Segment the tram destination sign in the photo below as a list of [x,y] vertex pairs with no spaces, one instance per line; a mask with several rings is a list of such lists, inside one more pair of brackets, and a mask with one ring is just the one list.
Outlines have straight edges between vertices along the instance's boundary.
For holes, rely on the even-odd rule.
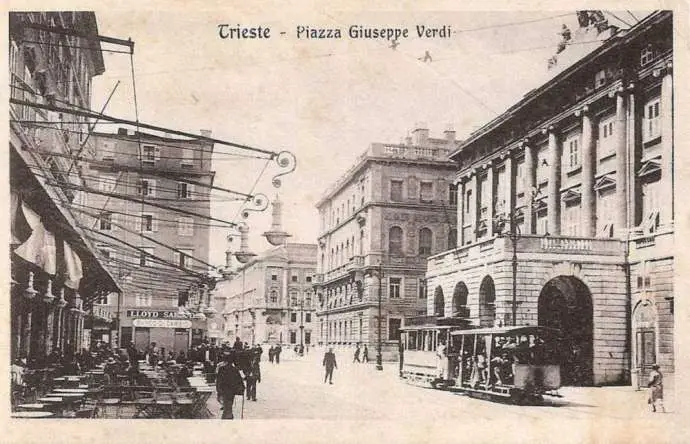
[[174,310],[127,310],[126,313],[127,317],[133,318],[150,319],[190,319],[191,315],[187,314]]

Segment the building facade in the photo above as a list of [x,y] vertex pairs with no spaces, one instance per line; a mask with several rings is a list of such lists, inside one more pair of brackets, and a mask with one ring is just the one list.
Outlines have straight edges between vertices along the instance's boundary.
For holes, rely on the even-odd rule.
[[[188,308],[208,308],[208,281],[203,277],[209,273],[209,250],[210,204],[214,173],[211,169],[212,143],[203,139],[195,140],[132,132],[122,129],[115,134],[97,133],[91,136],[95,146],[94,156],[85,175],[89,201],[79,211],[96,242],[103,259],[115,273],[122,277],[124,290],[118,307],[114,307],[115,300],[105,298],[100,302],[119,312],[121,344],[133,341],[138,349],[143,350],[153,342],[162,348],[177,353],[201,342],[206,333],[206,320],[203,313],[191,313]],[[202,131],[201,136],[210,137],[210,132]]]
[[[456,243],[455,219],[456,189],[452,182],[455,167],[447,157],[457,146],[454,131],[447,131],[443,139],[430,138],[428,130],[420,127],[402,144],[373,143],[343,177],[338,180],[317,204],[320,218],[320,231],[318,239],[318,272],[315,283],[318,301],[319,342],[326,344],[346,345],[367,344],[372,358],[378,344],[380,327],[382,351],[385,359],[393,359],[396,355],[400,328],[405,325],[405,319],[425,314],[426,294],[424,279],[427,257],[446,250]],[[381,301],[381,324],[377,323]]]
[[73,157],[81,148],[92,149],[86,138],[85,118],[56,111],[56,107],[90,108],[91,102],[91,79],[105,71],[95,13],[86,12],[13,12],[9,14],[10,144],[9,171],[11,238],[10,242],[11,260],[11,359],[26,359],[30,368],[40,368],[49,364],[48,357],[70,356],[89,345],[90,334],[86,333],[93,321],[111,322],[109,313],[94,308],[94,303],[105,294],[121,291],[116,280],[100,260],[94,245],[85,233],[70,206],[84,202],[82,163]]
[[427,312],[440,317],[462,312],[476,325],[544,325],[559,328],[572,355],[562,365],[563,383],[574,385],[625,383],[645,376],[655,361],[668,373],[674,372],[673,345],[673,259],[673,114],[672,15],[669,11],[652,14],[630,29],[616,33],[597,48],[527,95],[510,109],[468,137],[450,156],[459,166],[454,180],[458,187],[458,246],[429,258],[427,276],[429,294]]
[[271,344],[310,345],[315,343],[315,309],[316,303],[313,291],[313,278],[316,272],[316,244],[286,243],[285,245],[273,248],[238,268],[231,274],[226,274],[216,285],[214,292],[214,300],[222,310],[224,322],[224,340],[232,343],[237,338],[250,344]]

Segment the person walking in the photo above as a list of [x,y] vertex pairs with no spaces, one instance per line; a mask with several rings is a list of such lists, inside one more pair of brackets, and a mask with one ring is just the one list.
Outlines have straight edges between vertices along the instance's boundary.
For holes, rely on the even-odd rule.
[[261,382],[260,360],[260,356],[256,352],[250,364],[246,373],[246,383],[247,381],[246,392],[247,400],[257,401],[256,394],[256,388],[257,382]]
[[274,363],[275,350],[273,346],[271,345],[268,350],[268,355],[269,361],[270,363]]
[[367,345],[364,345],[364,347],[362,355],[362,362],[364,363],[368,363],[369,361],[368,354],[368,350]]
[[279,364],[280,362],[280,354],[282,350],[281,346],[279,343],[274,350],[276,364]]
[[663,375],[659,369],[659,365],[653,363],[652,370],[649,375],[649,380],[648,385],[649,391],[648,404],[650,405],[652,412],[657,412],[657,404],[662,412],[666,413],[663,401]]
[[356,349],[354,353],[353,363],[358,362],[356,363],[361,363],[360,358],[360,349],[359,344],[357,344]]
[[332,380],[333,374],[333,370],[338,368],[337,367],[336,357],[331,346],[328,351],[324,354],[323,365],[326,369],[324,383],[328,380],[329,384],[333,384]]
[[223,352],[223,361],[219,363],[216,372],[216,385],[217,399],[221,404],[223,412],[221,419],[234,419],[233,411],[233,407],[235,395],[240,395],[244,396],[245,387],[241,375],[234,362],[234,357],[229,351]]

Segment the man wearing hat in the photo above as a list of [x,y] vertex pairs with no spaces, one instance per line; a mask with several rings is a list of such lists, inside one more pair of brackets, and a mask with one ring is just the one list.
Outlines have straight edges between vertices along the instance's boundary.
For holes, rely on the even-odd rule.
[[661,411],[665,413],[665,408],[663,402],[663,376],[659,369],[659,365],[655,364],[651,365],[652,371],[650,372],[648,385],[649,391],[648,403],[651,407],[652,411],[656,413],[656,405],[660,407]]
[[216,383],[217,399],[222,405],[223,412],[222,419],[234,419],[233,410],[234,399],[235,395],[244,395],[245,387],[241,375],[234,362],[234,357],[230,350],[224,350],[222,355],[223,361],[218,366],[216,372]]
[[324,354],[323,365],[326,371],[325,373],[324,384],[328,380],[329,383],[332,384],[333,371],[337,366],[336,357],[331,346],[328,351]]

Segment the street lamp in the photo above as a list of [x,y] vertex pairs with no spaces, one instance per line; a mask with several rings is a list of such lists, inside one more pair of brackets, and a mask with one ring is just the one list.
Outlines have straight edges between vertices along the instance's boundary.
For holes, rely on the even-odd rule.
[[380,261],[379,264],[367,273],[371,276],[376,275],[378,278],[378,312],[377,321],[378,319],[377,328],[377,343],[376,366],[376,370],[383,371],[382,360],[382,333],[381,329],[382,319],[382,287],[383,273],[382,264]]
[[512,246],[512,306],[512,326],[516,326],[517,302],[517,244],[518,240],[521,236],[519,228],[515,222],[515,212],[511,210],[508,214],[509,231],[505,233],[506,218],[502,215],[497,217],[495,223],[495,228],[499,233],[501,235],[506,236],[511,240]]

